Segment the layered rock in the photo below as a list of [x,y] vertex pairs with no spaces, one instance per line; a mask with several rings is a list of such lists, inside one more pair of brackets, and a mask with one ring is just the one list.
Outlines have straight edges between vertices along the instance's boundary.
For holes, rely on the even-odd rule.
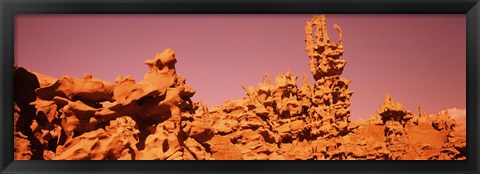
[[387,93],[384,103],[367,121],[350,122],[350,97],[354,93],[347,88],[352,81],[341,77],[347,61],[339,58],[343,55],[342,30],[337,24],[332,27],[340,33],[338,43],[331,42],[327,30],[325,15],[313,17],[305,26],[306,51],[309,59],[309,66],[315,82],[311,84],[303,73],[301,85],[297,85],[298,77],[288,70],[285,74],[279,74],[272,80],[267,72],[258,86],[242,86],[246,93],[243,98],[227,101],[222,105],[209,108],[201,102],[192,102],[190,98],[195,94],[195,90],[186,84],[186,78],[176,74],[175,64],[177,60],[172,49],[167,49],[150,60],[144,61],[149,69],[140,82],[136,82],[131,76],[119,77],[112,83],[106,82],[87,74],[80,78],[65,76],[57,79],[15,66],[15,84],[14,121],[15,135],[14,143],[15,159],[22,160],[36,159],[53,160],[254,160],[399,160],[415,159],[466,160],[465,110],[453,109],[427,115],[420,107],[418,116],[407,110]]

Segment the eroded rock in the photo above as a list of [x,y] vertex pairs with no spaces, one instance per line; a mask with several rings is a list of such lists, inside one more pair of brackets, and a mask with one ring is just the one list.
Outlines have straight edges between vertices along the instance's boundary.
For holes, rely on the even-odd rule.
[[197,92],[186,84],[186,78],[177,74],[175,67],[177,60],[172,49],[167,49],[144,62],[149,67],[142,80],[138,82],[131,76],[119,77],[112,83],[93,78],[91,73],[79,78],[64,76],[58,79],[15,66],[14,139],[14,158],[18,160],[40,159],[49,160],[253,160],[409,160],[413,159],[466,160],[466,149],[465,110],[451,109],[428,115],[420,107],[418,116],[407,110],[387,93],[385,100],[368,120],[350,121],[350,98],[353,93],[348,87],[351,81],[341,76],[346,66],[346,60],[340,59],[344,51],[342,30],[337,24],[332,25],[339,35],[338,43],[332,42],[328,34],[325,16],[320,15],[307,22],[305,28],[306,51],[309,59],[309,67],[315,81],[311,84],[304,73],[301,85],[297,85],[298,77],[289,71],[276,75],[273,81],[267,72],[258,86],[242,86],[246,94],[243,98],[225,101],[223,105],[209,108],[201,102],[192,102],[190,98]]

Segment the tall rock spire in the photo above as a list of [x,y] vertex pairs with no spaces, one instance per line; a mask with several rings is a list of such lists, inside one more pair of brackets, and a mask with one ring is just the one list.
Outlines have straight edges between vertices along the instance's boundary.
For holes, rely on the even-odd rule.
[[340,77],[346,64],[345,60],[340,59],[344,51],[342,43],[342,30],[336,23],[334,27],[339,33],[339,39],[338,43],[331,42],[327,33],[326,20],[324,15],[315,16],[315,17],[310,21],[306,23],[305,30],[305,38],[306,46],[305,51],[307,51],[309,59],[309,66],[314,78],[316,81],[314,86],[312,102],[313,104],[309,114],[312,119],[317,121],[320,131],[316,131],[319,135],[326,136],[335,136],[349,132],[348,124],[350,123],[349,119],[350,115],[350,97],[353,92],[347,89],[350,82],[350,80]]
[[346,65],[346,61],[339,59],[342,55],[344,51],[342,41],[342,31],[340,27],[335,24],[334,27],[339,33],[339,39],[338,43],[331,42],[329,37],[327,33],[326,20],[324,15],[316,16],[305,26],[306,41],[306,45],[305,52],[306,50],[310,59],[309,66],[315,80],[319,80],[321,78],[325,76],[331,76],[338,75],[342,74],[344,66]]

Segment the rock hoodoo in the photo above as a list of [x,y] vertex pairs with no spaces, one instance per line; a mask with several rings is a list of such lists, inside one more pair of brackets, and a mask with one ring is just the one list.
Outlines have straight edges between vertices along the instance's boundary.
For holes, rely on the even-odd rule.
[[418,115],[404,109],[401,103],[393,100],[389,93],[377,112],[368,120],[350,121],[350,98],[353,92],[348,89],[351,80],[340,77],[346,65],[346,60],[340,59],[343,53],[342,30],[338,25],[332,25],[339,35],[338,42],[334,43],[329,38],[325,16],[320,15],[307,22],[305,28],[306,51],[309,59],[309,67],[315,81],[312,85],[304,73],[301,84],[297,85],[297,76],[288,71],[284,74],[279,74],[272,80],[267,72],[258,86],[240,86],[247,92],[243,98],[225,101],[223,105],[208,108],[205,104],[190,99],[195,93],[194,89],[186,84],[186,78],[176,74],[175,65],[177,61],[173,50],[167,49],[145,62],[149,69],[141,81],[137,82],[131,76],[119,77],[112,83],[99,80],[88,74],[80,78],[65,76],[57,79],[15,66],[14,147],[16,160],[240,160],[347,160],[351,159],[368,160],[404,160],[413,159],[466,160],[466,139],[465,120],[457,115],[465,115],[465,110],[446,110],[429,116],[420,109]]

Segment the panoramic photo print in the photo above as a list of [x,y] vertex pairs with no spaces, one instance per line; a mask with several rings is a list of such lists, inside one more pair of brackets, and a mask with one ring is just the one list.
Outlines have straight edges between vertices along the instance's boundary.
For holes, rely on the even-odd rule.
[[15,16],[14,117],[14,160],[466,160],[466,15],[354,15],[332,14],[234,15],[134,15],[23,14]]

